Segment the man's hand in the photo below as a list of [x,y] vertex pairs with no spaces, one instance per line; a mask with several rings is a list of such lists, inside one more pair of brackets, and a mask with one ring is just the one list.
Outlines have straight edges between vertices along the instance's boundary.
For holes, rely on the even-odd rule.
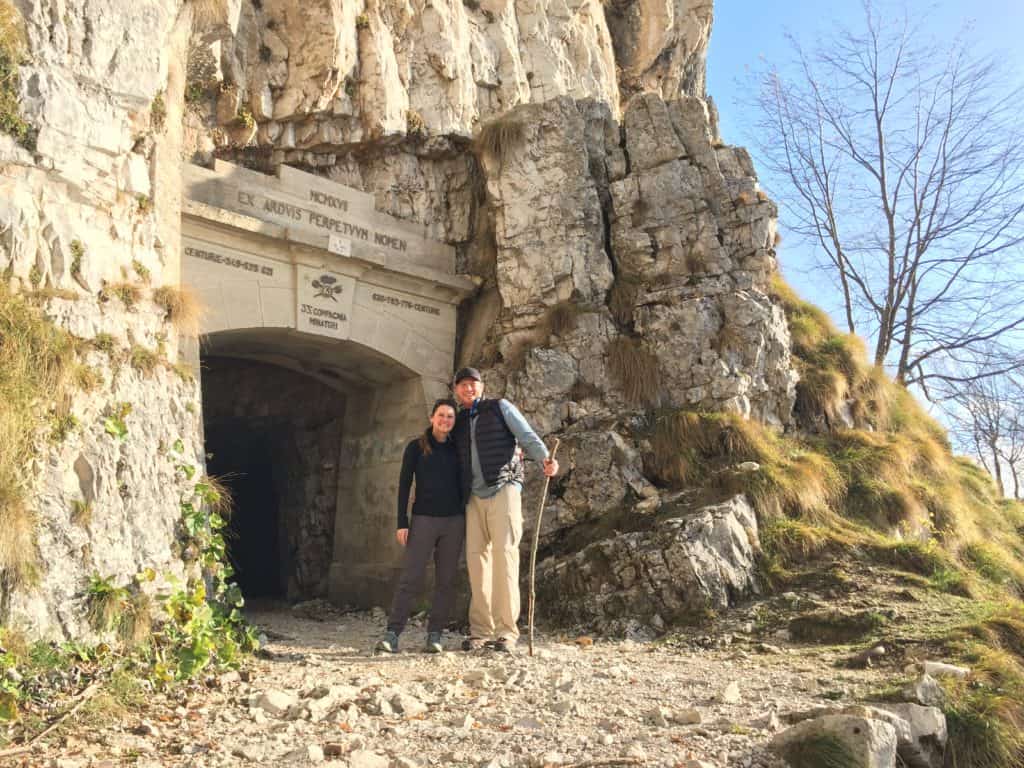
[[396,539],[400,545],[404,547],[407,545],[409,530],[408,528],[402,528],[396,530]]
[[559,467],[557,460],[549,457],[543,460],[543,471],[545,476],[550,478],[557,474]]

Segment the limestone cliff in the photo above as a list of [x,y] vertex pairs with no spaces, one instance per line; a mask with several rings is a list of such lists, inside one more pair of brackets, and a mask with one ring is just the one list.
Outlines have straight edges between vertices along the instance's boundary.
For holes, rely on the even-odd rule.
[[[711,0],[571,0],[328,1],[64,3],[18,0],[28,34],[29,54],[20,72],[23,115],[39,134],[31,151],[1,135],[0,264],[11,287],[63,289],[74,297],[48,299],[48,315],[84,340],[109,332],[126,351],[141,346],[177,361],[178,332],[151,298],[152,286],[178,283],[181,203],[179,160],[207,165],[216,157],[270,173],[284,163],[373,194],[377,210],[424,226],[429,236],[455,247],[459,271],[479,278],[481,290],[461,308],[459,360],[484,367],[488,392],[515,400],[543,435],[563,437],[562,466],[543,536],[552,553],[588,543],[582,524],[656,510],[663,502],[644,465],[650,447],[639,427],[654,407],[731,411],[777,426],[790,422],[795,382],[784,315],[766,292],[774,269],[775,207],[759,190],[749,155],[720,141],[704,94],[704,60],[712,13]],[[153,379],[106,353],[90,352],[90,362],[105,372],[102,392],[75,396],[82,429],[58,446],[40,446],[34,499],[40,511],[39,549],[46,567],[38,588],[7,594],[7,616],[49,633],[81,634],[81,586],[89,572],[128,578],[143,566],[179,572],[185,567],[173,548],[179,491],[166,448],[181,437],[189,455],[202,455],[199,389],[162,367]],[[142,440],[118,441],[104,431],[102,414],[127,401]],[[92,527],[74,528],[68,512],[79,494],[97,505]],[[120,301],[112,286],[140,283],[139,303]]]
[[[34,460],[25,468],[36,537],[25,546],[37,548],[35,579],[17,588],[10,563],[0,563],[4,578],[3,618],[41,634],[88,637],[83,591],[89,573],[110,574],[122,582],[145,568],[180,576],[186,567],[176,546],[181,478],[168,451],[177,439],[183,442],[183,460],[197,465],[202,455],[197,382],[174,372],[171,365],[177,358],[178,332],[168,321],[167,308],[152,301],[156,288],[178,285],[180,214],[179,162],[184,64],[192,11],[175,0],[130,3],[74,2],[17,2],[13,17],[24,36],[17,103],[32,140],[21,143],[0,133],[0,265],[6,288],[32,294],[57,325],[78,338],[78,360],[96,373],[97,389],[71,388],[68,410],[72,427],[59,441],[39,436]],[[6,530],[17,513],[6,498],[3,511]],[[127,438],[115,434],[114,422],[127,429]]]

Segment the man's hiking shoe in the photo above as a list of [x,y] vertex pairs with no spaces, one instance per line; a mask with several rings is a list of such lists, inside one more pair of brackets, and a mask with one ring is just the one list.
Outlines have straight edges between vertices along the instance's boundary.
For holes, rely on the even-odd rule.
[[380,653],[398,653],[399,641],[398,636],[395,632],[388,631],[383,638],[376,645],[374,651]]
[[502,653],[511,653],[514,647],[514,644],[509,642],[506,638],[500,638],[499,639],[487,642],[486,647],[491,650]]
[[442,637],[440,632],[430,632],[427,636],[425,646],[425,651],[428,653],[442,653],[444,649],[442,642]]
[[485,647],[485,643],[484,639],[471,637],[463,640],[461,647],[463,651],[474,651],[482,649]]

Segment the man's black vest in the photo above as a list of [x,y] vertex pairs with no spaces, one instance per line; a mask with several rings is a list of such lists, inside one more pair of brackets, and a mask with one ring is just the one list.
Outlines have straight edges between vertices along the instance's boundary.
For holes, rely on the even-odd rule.
[[[484,480],[488,486],[502,485],[512,482],[523,483],[524,477],[523,463],[516,439],[506,424],[499,405],[499,401],[494,399],[481,399],[476,403],[475,427],[476,447]],[[453,432],[455,446],[459,456],[464,499],[468,501],[472,484],[472,470],[470,409],[463,409],[458,414]]]

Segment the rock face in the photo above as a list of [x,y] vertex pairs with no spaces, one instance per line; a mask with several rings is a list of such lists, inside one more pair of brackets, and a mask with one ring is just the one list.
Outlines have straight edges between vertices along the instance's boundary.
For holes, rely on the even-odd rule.
[[[38,636],[89,637],[93,632],[83,617],[88,576],[99,575],[121,586],[146,567],[163,576],[182,576],[189,567],[177,534],[185,481],[177,465],[201,466],[202,450],[198,384],[169,368],[177,358],[178,332],[151,298],[154,287],[178,284],[180,214],[179,163],[184,65],[192,16],[175,0],[157,0],[140,4],[69,2],[55,12],[47,3],[18,3],[28,53],[20,70],[19,106],[35,140],[27,150],[0,133],[0,268],[9,289],[58,293],[56,298],[39,297],[54,322],[84,342],[78,361],[96,370],[99,388],[71,392],[70,412],[78,424],[61,442],[39,441],[37,457],[29,468],[32,510],[35,514],[39,570],[36,584],[12,591],[6,578],[0,606],[0,621],[17,625]],[[125,429],[110,428],[112,418]]]
[[[267,172],[285,163],[373,194],[375,209],[403,219],[456,249],[458,269],[482,286],[460,317],[461,350],[455,363],[483,367],[489,395],[512,398],[542,435],[563,437],[562,465],[541,533],[552,583],[605,598],[584,612],[563,612],[565,620],[607,624],[614,612],[637,613],[657,625],[708,606],[722,606],[752,590],[756,519],[741,498],[652,525],[644,517],[664,506],[663,491],[644,475],[650,409],[728,410],[778,426],[790,423],[795,383],[784,316],[767,292],[775,266],[775,206],[760,192],[748,153],[720,142],[704,91],[704,57],[713,13],[710,0],[574,0],[566,5],[539,0],[330,3],[325,0],[187,3],[158,0],[140,5],[71,3],[59,19],[38,3],[25,7],[31,62],[21,68],[24,116],[39,132],[31,153],[0,135],[0,268],[15,290],[42,286],[72,291],[78,301],[52,300],[48,313],[84,339],[111,332],[121,347],[144,346],[174,363],[180,336],[151,301],[152,288],[180,281],[181,159],[202,164],[218,158]],[[100,355],[107,388],[75,400],[84,430],[63,446],[41,450],[36,499],[41,521],[40,552],[53,567],[35,596],[7,596],[8,616],[46,635],[80,635],[83,586],[94,572],[124,582],[142,567],[177,574],[189,567],[173,544],[181,494],[165,449],[180,439],[191,458],[203,456],[200,388],[162,368],[153,380]],[[287,578],[294,597],[318,596],[331,534],[324,511],[347,490],[316,471],[318,442],[338,439],[332,415],[325,414],[291,465],[305,494],[288,502],[296,564]],[[126,401],[145,440],[112,441],[100,416]],[[79,531],[66,522],[73,497],[95,487],[93,528]],[[137,307],[111,299],[111,285],[136,282],[141,292]],[[615,566],[609,577],[591,564],[594,558]],[[599,540],[620,520],[626,533]]]
[[[437,136],[470,136],[485,122],[523,104],[542,103],[561,96],[601,101],[618,114],[621,96],[644,90],[672,98],[682,93],[703,97],[705,55],[713,12],[710,0],[603,3],[593,0],[556,3],[545,0],[445,0],[435,3],[408,3],[386,0],[339,4],[322,0],[298,5],[290,0],[271,0],[258,4],[230,4],[215,11],[194,40],[189,75],[199,90],[215,79],[225,84],[216,95],[216,122],[224,128],[211,138],[211,146],[254,145],[274,151],[274,162],[321,164],[324,155],[352,144],[411,134]],[[250,129],[247,114],[259,125],[258,131]]]
[[690,514],[661,521],[647,531],[621,534],[587,546],[571,557],[543,564],[538,573],[539,603],[546,615],[563,622],[588,626],[602,631],[620,632],[637,620],[656,628],[701,615],[705,610],[726,608],[734,601],[757,590],[754,562],[757,533],[756,514],[741,495],[722,504],[703,508]]

